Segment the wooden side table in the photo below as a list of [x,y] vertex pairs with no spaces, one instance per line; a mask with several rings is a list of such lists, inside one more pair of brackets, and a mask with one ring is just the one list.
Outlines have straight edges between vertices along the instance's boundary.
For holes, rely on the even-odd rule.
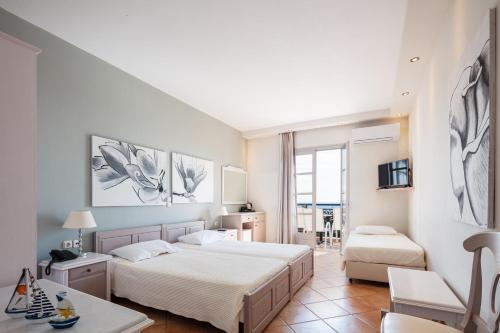
[[110,300],[110,276],[108,268],[108,261],[113,257],[109,255],[96,253],[87,253],[87,257],[79,257],[76,259],[52,264],[50,276],[45,273],[45,267],[49,264],[49,260],[42,261],[39,265],[42,269],[42,277],[44,278],[80,291],[103,299]]
[[432,320],[444,321],[447,325],[457,328],[466,311],[465,307],[439,275],[435,272],[389,267],[388,272],[391,300],[390,299],[391,312],[400,313]]
[[223,233],[224,233],[225,239],[232,240],[238,240],[238,229],[221,229],[216,231]]

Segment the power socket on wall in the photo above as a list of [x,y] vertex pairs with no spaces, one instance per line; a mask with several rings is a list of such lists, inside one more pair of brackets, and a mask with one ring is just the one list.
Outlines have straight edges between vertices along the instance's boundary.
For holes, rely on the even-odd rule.
[[72,248],[73,246],[73,242],[70,240],[64,240],[62,243],[63,250],[64,249]]
[[79,248],[80,244],[80,241],[78,240],[73,240],[72,244],[73,248]]

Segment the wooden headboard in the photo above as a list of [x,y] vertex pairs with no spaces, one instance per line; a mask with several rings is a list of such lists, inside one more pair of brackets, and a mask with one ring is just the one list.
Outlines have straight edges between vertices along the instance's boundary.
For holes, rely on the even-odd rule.
[[164,224],[161,225],[162,231],[162,239],[170,243],[176,243],[178,237],[199,231],[204,230],[206,226],[206,221],[196,221],[194,222],[187,222]]
[[117,248],[139,242],[158,239],[162,239],[162,225],[157,225],[155,226],[141,227],[137,228],[121,229],[95,232],[95,252],[107,254],[112,250]]

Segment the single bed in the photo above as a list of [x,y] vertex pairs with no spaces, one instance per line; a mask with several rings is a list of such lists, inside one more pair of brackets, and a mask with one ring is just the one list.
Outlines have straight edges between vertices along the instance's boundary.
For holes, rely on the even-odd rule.
[[186,235],[197,231],[204,230],[206,225],[205,221],[197,221],[193,222],[173,223],[162,225],[162,234],[163,240],[174,244],[180,248],[208,252],[224,253],[249,256],[271,258],[285,260],[288,264],[290,268],[290,277],[291,295],[295,294],[313,275],[314,269],[313,251],[310,247],[305,245],[265,243],[257,242],[247,242],[231,240],[222,240],[214,243],[203,245],[196,245],[177,242],[178,237]]
[[404,235],[399,233],[392,235],[374,235],[362,234],[352,231],[349,236],[344,249],[343,264],[345,265],[346,275],[349,279],[358,279],[384,282],[388,282],[387,271],[387,267],[398,267],[425,270],[426,265],[424,251],[420,246],[412,241]]
[[[127,298],[138,303],[202,321],[206,321],[227,332],[237,332],[240,319],[244,319],[244,333],[257,333],[262,331],[286,304],[290,298],[289,269],[285,261],[276,259],[238,256],[220,253],[206,253],[190,250],[183,250],[179,252],[162,255],[135,263],[115,257],[110,263],[111,287],[114,295]],[[116,230],[95,233],[96,252],[107,253],[116,248],[138,242],[162,238],[162,226]]]

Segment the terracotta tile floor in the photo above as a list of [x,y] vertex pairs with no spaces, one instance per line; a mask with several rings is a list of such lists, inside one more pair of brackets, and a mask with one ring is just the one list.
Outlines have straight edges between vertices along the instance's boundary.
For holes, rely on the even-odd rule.
[[[315,275],[294,297],[266,329],[263,333],[372,333],[379,332],[381,308],[389,309],[389,291],[387,285],[360,281],[350,284],[341,268],[341,257],[337,252],[319,249],[315,253]],[[156,323],[143,332],[148,333],[179,333],[183,332],[202,333],[222,332],[209,324],[174,315],[170,313],[142,306],[123,299],[113,298],[115,302],[147,314]]]

